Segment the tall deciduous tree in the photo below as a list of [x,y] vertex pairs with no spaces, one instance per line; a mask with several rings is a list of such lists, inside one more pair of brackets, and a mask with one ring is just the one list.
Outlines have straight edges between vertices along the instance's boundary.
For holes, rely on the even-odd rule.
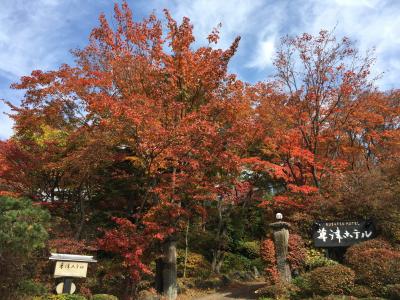
[[279,203],[293,206],[306,204],[313,197],[307,196],[318,191],[332,183],[331,178],[344,172],[360,168],[368,169],[371,165],[377,164],[382,158],[380,152],[398,140],[397,117],[399,108],[388,94],[378,93],[373,86],[373,79],[370,79],[370,69],[374,59],[369,52],[364,58],[358,52],[351,41],[346,38],[338,40],[329,31],[321,31],[317,36],[306,34],[293,38],[289,37],[283,38],[275,57],[276,76],[274,81],[269,83],[260,83],[250,88],[249,93],[257,107],[262,145],[259,149],[263,158],[261,162],[256,160],[255,164],[269,171],[270,176],[283,183],[287,193],[274,198]]

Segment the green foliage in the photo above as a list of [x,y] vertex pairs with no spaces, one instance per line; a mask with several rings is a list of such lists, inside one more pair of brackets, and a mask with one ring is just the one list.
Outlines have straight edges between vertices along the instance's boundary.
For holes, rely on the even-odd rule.
[[356,279],[357,283],[371,287],[377,295],[383,295],[385,286],[388,285],[400,282],[400,252],[395,250],[386,242],[379,240],[373,240],[354,245],[347,250],[346,257],[347,264],[356,272]]
[[91,300],[117,300],[119,299],[115,296],[107,294],[96,294],[91,297]]
[[252,260],[242,255],[229,252],[228,251],[225,255],[223,263],[221,270],[222,272],[226,273],[238,271],[251,271],[252,267]]
[[361,285],[355,285],[352,290],[351,293],[351,295],[361,298],[373,297],[373,292],[369,287]]
[[306,274],[295,279],[293,283],[300,289],[299,295],[304,296],[310,296],[314,294],[324,296],[324,295],[339,294],[349,294],[354,286],[355,275],[354,271],[347,267],[339,264],[337,265],[319,267]]
[[[195,230],[198,228],[196,228],[190,233],[189,238],[189,243],[190,249],[196,249],[196,251],[204,256],[207,260],[211,261],[212,257],[212,254],[210,250],[214,245],[215,243],[215,237],[213,233],[209,231]],[[185,245],[181,245],[182,249]]]
[[391,300],[396,300],[400,299],[400,283],[396,283],[398,284],[394,284],[386,286],[385,289],[386,290],[385,293],[387,298]]
[[301,296],[305,296],[309,295],[311,290],[312,290],[311,282],[309,277],[308,274],[304,274],[301,276],[296,277],[292,280],[292,284],[298,287],[299,289],[299,293],[297,293]]
[[42,133],[40,134],[34,134],[33,138],[37,144],[44,148],[45,147],[47,143],[54,143],[58,146],[60,147],[64,147],[67,145],[67,141],[68,133],[65,131],[60,130],[52,127],[48,125],[42,125],[41,127]]
[[44,285],[39,282],[38,282],[31,280],[22,280],[18,285],[17,289],[17,293],[20,295],[25,296],[38,296],[48,293],[47,289]]
[[319,251],[315,249],[309,249],[306,251],[305,264],[307,270],[312,270],[319,267],[330,266],[336,265],[338,264],[336,261],[326,258],[324,254]]
[[[352,296],[337,295],[321,296],[316,295],[311,298],[306,298],[309,300],[354,300],[356,299]],[[362,300],[384,300],[386,299],[377,298],[374,297],[370,298],[362,298]]]
[[124,280],[124,276],[126,278],[125,272],[127,272],[123,270],[122,262],[119,258],[109,259],[102,257],[96,265],[96,274],[91,278],[87,278],[86,281],[89,287],[93,293],[104,293],[117,295],[126,288],[126,280]]
[[240,241],[238,247],[238,252],[247,257],[248,258],[252,259],[259,258],[260,256],[260,245],[259,241]]
[[272,285],[267,286],[257,290],[257,294],[261,295],[260,296],[259,300],[262,299],[293,299],[297,293],[298,293],[299,289],[296,285],[279,282],[279,283]]
[[27,256],[37,249],[44,248],[48,235],[45,227],[51,217],[47,212],[39,207],[32,205],[32,202],[27,199],[18,199],[7,197],[0,197],[0,253],[8,252],[14,255],[21,254],[19,255]]
[[[208,276],[211,270],[211,266],[209,262],[203,255],[194,252],[188,251],[187,261],[186,268],[186,277],[204,277]],[[182,276],[184,269],[185,249],[178,249],[177,254],[177,262],[178,276]]]
[[47,295],[39,297],[35,297],[31,300],[87,300],[87,298],[81,295],[77,294],[61,294],[59,295]]
[[23,279],[31,275],[26,265],[29,259],[35,265],[34,255],[36,250],[43,248],[48,236],[46,227],[50,217],[48,213],[39,207],[32,205],[31,201],[24,199],[19,199],[8,197],[0,197],[0,253],[1,257],[0,262],[0,295],[2,295],[3,299],[7,299],[18,293],[35,293],[36,287],[32,283],[24,282]]

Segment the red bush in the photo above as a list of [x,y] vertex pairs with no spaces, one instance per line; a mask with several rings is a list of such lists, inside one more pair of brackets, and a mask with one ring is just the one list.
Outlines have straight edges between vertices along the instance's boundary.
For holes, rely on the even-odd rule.
[[365,242],[353,246],[348,249],[346,255],[346,262],[356,273],[356,279],[357,283],[366,285],[374,289],[377,294],[383,294],[384,286],[400,282],[400,252],[393,249],[387,242],[379,240],[373,240]]
[[149,245],[150,241],[149,237],[144,235],[137,230],[137,226],[128,220],[121,218],[114,218],[113,220],[118,224],[118,228],[106,231],[104,237],[98,241],[99,247],[103,250],[118,254],[123,258],[124,265],[129,271],[131,277],[134,282],[138,282],[140,279],[142,274],[152,274],[148,266],[141,261],[145,252]]
[[306,252],[304,242],[300,235],[294,234],[290,234],[289,236],[288,247],[288,258],[287,258],[290,265],[291,270],[299,270],[303,269],[305,263],[306,257]]
[[274,243],[271,239],[267,239],[262,242],[261,247],[261,257],[265,263],[266,265],[265,271],[266,275],[266,281],[270,283],[271,284],[275,284],[279,282],[279,276],[278,271],[276,265],[276,255]]
[[339,264],[338,265],[326,266],[317,268],[312,271],[306,275],[306,280],[309,282],[310,292],[319,295],[332,295],[349,294],[354,286],[355,275],[354,271],[347,267]]

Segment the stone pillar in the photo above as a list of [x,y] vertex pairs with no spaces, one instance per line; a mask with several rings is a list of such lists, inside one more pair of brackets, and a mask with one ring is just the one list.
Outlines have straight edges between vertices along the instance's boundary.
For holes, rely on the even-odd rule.
[[275,246],[277,265],[277,269],[279,273],[281,281],[289,283],[291,280],[291,272],[289,264],[287,260],[288,252],[288,248],[289,232],[290,224],[286,222],[281,221],[282,217],[282,214],[277,214],[278,221],[269,225],[273,230],[273,239]]

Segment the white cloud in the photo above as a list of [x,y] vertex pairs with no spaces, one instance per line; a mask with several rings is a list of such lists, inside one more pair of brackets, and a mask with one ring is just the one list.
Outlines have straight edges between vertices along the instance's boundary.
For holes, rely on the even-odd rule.
[[[6,99],[17,105],[21,97],[21,93],[9,89],[10,83],[18,81],[21,76],[30,74],[32,70],[37,69],[46,70],[58,68],[60,64],[71,60],[71,56],[68,51],[72,48],[77,47],[82,34],[85,37],[91,28],[87,28],[87,32],[79,32],[78,28],[88,23],[86,16],[89,8],[94,7],[93,3],[83,0],[77,10],[78,0],[65,1],[61,0],[0,0],[0,99]],[[5,138],[11,135],[12,122],[3,112],[9,112],[9,108],[0,102],[0,138]],[[95,12],[94,20],[96,20],[99,12]]]
[[9,113],[10,112],[8,107],[7,107],[2,103],[0,103],[0,110],[2,113],[2,115],[0,115],[0,141],[1,139],[5,139],[10,136],[11,136],[12,132],[12,128],[13,124],[12,120],[5,115],[5,113]]
[[210,0],[199,0],[195,1],[185,0],[178,0],[174,1],[158,1],[158,8],[169,8],[174,18],[180,21],[183,16],[189,17],[194,27],[194,33],[200,43],[204,43],[211,30],[220,23],[222,23],[222,27],[219,46],[225,48],[229,47],[236,36],[246,34],[253,29],[253,21],[252,17],[258,10],[263,8],[264,2],[261,0],[232,0],[228,1]]
[[347,6],[355,7],[360,6],[367,6],[372,7],[378,3],[380,1],[378,0],[335,0],[336,5]]
[[[339,1],[339,6],[332,3],[317,1],[313,7],[313,16],[307,20],[304,30],[316,32],[321,28],[332,29],[337,23],[336,35],[341,36],[346,36],[357,41],[357,45],[362,52],[375,47],[376,51],[377,60],[376,64],[373,68],[374,74],[386,73],[378,83],[383,88],[391,88],[398,85],[397,80],[393,81],[395,73],[397,78],[400,72],[399,66],[400,58],[397,53],[400,45],[400,20],[398,16],[400,13],[400,2],[389,2],[376,0],[372,1],[348,1]],[[349,5],[353,2],[355,5]]]
[[[47,0],[23,1],[3,0],[0,5],[0,18],[2,26],[0,28],[0,70],[4,73],[8,73],[13,78],[28,74],[34,69],[47,69],[55,67],[60,59],[60,54],[59,50],[66,43],[65,36],[65,30],[68,25],[68,16],[62,0]],[[62,49],[68,56],[68,49]]]
[[266,40],[259,40],[255,55],[251,61],[247,64],[248,67],[265,69],[266,68],[272,65],[274,56],[276,49],[275,50],[276,45],[275,40],[275,36],[271,35],[273,36],[266,38]]

